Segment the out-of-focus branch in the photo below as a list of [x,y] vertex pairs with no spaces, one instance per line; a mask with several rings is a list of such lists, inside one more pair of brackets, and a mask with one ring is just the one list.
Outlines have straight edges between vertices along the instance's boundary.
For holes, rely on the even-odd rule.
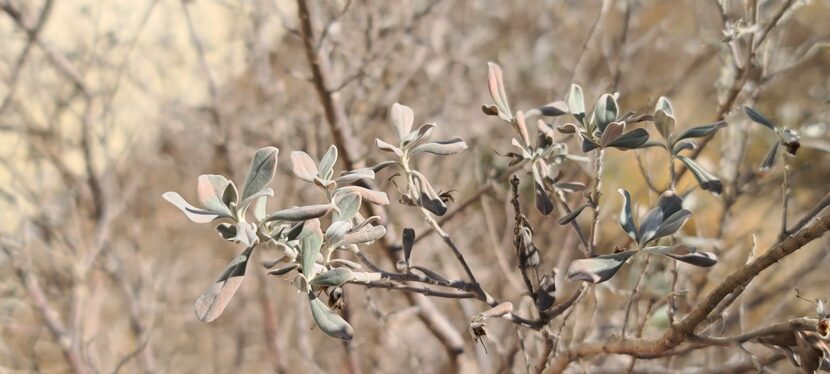
[[[8,91],[6,96],[0,105],[0,116],[5,111],[11,102],[16,92],[17,86],[22,70],[26,63],[31,50],[35,44],[51,13],[53,0],[46,0],[39,15],[37,20],[33,26],[24,28],[28,36],[28,40],[22,51],[17,59],[9,77],[8,87]],[[8,4],[0,4],[0,6],[13,18],[17,17],[20,18],[19,13]]]

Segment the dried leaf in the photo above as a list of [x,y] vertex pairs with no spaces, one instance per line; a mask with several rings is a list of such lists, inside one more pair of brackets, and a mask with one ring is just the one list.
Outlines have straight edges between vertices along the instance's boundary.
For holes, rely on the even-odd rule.
[[411,254],[412,248],[414,244],[415,235],[415,231],[411,228],[404,228],[402,235],[402,248],[404,252],[404,258],[407,263],[409,263]]

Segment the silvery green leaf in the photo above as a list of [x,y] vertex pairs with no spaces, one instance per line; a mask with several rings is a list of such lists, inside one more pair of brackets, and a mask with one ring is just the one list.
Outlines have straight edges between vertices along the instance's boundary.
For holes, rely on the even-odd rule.
[[254,208],[254,218],[259,222],[263,221],[266,217],[267,197],[265,196],[260,196],[256,201]]
[[401,149],[378,138],[375,141],[377,146],[380,150],[393,153],[399,157],[400,157],[404,154],[403,153]]
[[673,155],[677,155],[681,152],[685,150],[694,150],[696,147],[695,143],[694,143],[690,140],[686,139],[681,141],[675,142],[674,147],[673,145],[672,153]]
[[719,179],[701,167],[693,160],[684,156],[677,156],[678,159],[686,165],[693,174],[698,182],[699,186],[703,189],[719,195],[723,190],[723,185]]
[[655,108],[655,113],[658,111],[662,111],[666,114],[670,116],[674,116],[673,108],[671,103],[669,99],[663,96],[661,96],[658,100],[656,105]]
[[608,124],[616,121],[618,114],[618,107],[617,102],[614,96],[609,94],[603,94],[598,101],[594,109],[594,117],[599,133],[603,133]]
[[402,139],[410,133],[414,120],[414,111],[409,107],[398,103],[394,103],[391,108],[390,113],[390,117],[400,140]]
[[392,166],[398,165],[398,161],[383,161],[371,167],[371,170],[376,173],[377,173],[386,168]]
[[758,169],[762,172],[768,171],[774,164],[776,160],[777,153],[780,145],[781,144],[777,142],[772,145],[763,161]]
[[402,248],[404,252],[404,259],[408,264],[410,259],[413,244],[414,246],[415,233],[414,229],[410,228],[404,228],[402,235]]
[[326,242],[330,244],[334,244],[340,242],[344,237],[352,228],[352,223],[349,221],[338,221],[332,223],[327,229],[325,234],[325,238]]
[[422,125],[416,130],[412,132],[408,135],[404,137],[401,143],[403,148],[407,148],[412,144],[422,139],[429,137],[432,131],[436,125],[433,123],[426,123]]
[[308,283],[314,286],[331,287],[337,287],[342,285],[348,281],[353,279],[353,273],[350,269],[343,267],[339,267],[319,273]]
[[367,201],[374,204],[379,205],[387,205],[390,203],[388,197],[385,192],[371,190],[360,186],[346,186],[338,189],[347,192],[356,192],[361,195],[363,201]]
[[519,133],[522,140],[522,144],[526,147],[530,147],[530,140],[528,131],[527,126],[525,121],[525,117],[522,111],[517,111],[515,120],[513,124]]
[[283,209],[269,215],[265,220],[266,222],[275,221],[303,221],[315,218],[319,218],[324,216],[330,212],[334,207],[330,204],[319,204],[315,205],[312,205]]
[[293,151],[291,154],[292,166],[294,174],[301,179],[313,183],[316,176],[318,176],[319,172],[313,159],[306,153],[302,151]]
[[692,138],[700,138],[704,137],[709,136],[715,133],[721,128],[727,127],[727,123],[724,121],[718,121],[718,122],[711,124],[699,126],[687,129],[679,134],[676,139],[675,142],[679,141],[683,139]]
[[313,318],[321,331],[330,336],[336,338],[346,341],[350,341],[353,337],[354,333],[353,328],[341,317],[332,311],[318,298],[310,291],[308,295]]
[[272,270],[271,269],[268,273],[269,275],[280,276],[284,275],[298,268],[298,264],[291,264]]
[[634,223],[631,205],[631,198],[629,192],[623,189],[618,189],[618,191],[623,197],[624,201],[621,210],[619,218],[619,222],[621,227],[635,242],[639,242],[639,238],[636,227]]
[[606,147],[613,141],[620,137],[625,129],[625,122],[613,122],[608,124],[600,137],[600,147]]
[[771,121],[761,114],[752,108],[748,106],[744,106],[744,110],[751,120],[774,131],[775,131],[775,125]]
[[498,108],[501,116],[508,120],[512,120],[512,112],[510,109],[505,90],[503,80],[503,76],[502,71],[498,65],[492,62],[488,62],[488,85],[490,94],[492,99]]
[[460,139],[459,138],[442,141],[436,141],[418,145],[411,150],[410,155],[414,156],[421,153],[430,153],[440,155],[452,155],[458,153],[467,149],[467,144]]
[[575,260],[569,265],[568,272],[568,278],[571,280],[578,280],[590,282],[596,284],[604,282],[613,277],[627,260],[638,251],[625,251],[622,252],[604,255],[590,258]]
[[654,118],[654,122],[656,127],[661,135],[666,141],[670,141],[672,132],[673,132],[676,122],[674,117],[670,114],[658,109],[655,113]]
[[658,238],[673,234],[679,230],[682,226],[688,219],[692,212],[682,209],[664,219],[664,220],[655,234],[653,238]]
[[198,199],[201,204],[206,210],[215,212],[230,216],[231,212],[228,206],[223,201],[223,196],[230,182],[223,176],[219,175],[200,175],[198,179]]
[[256,193],[248,197],[239,203],[238,210],[244,214],[249,205],[256,201],[257,199],[270,197],[274,197],[274,192],[272,188],[268,187],[263,189]]
[[216,280],[211,287],[206,290],[197,300],[195,304],[194,311],[198,319],[207,322],[211,322],[220,316],[231,299],[241,285],[244,277],[249,259],[254,247],[252,246],[247,248],[229,264]]
[[642,249],[644,251],[661,254],[676,260],[700,267],[710,267],[716,264],[718,260],[716,255],[712,253],[696,251],[696,248],[681,244],[673,246],[667,246],[649,247]]
[[636,148],[642,149],[656,147],[666,149],[666,147],[665,143],[651,139],[650,139],[638,147]]
[[183,199],[180,194],[171,191],[163,194],[162,197],[183,212],[192,222],[199,223],[207,223],[221,216],[218,213],[204,210],[195,207]]
[[358,231],[354,231],[346,235],[337,245],[337,247],[353,244],[359,244],[371,242],[379,239],[385,235],[387,229],[383,226],[369,226]]
[[243,186],[243,192],[241,198],[242,201],[265,188],[272,180],[276,172],[278,149],[274,147],[264,147],[257,150],[252,161]]
[[335,212],[334,217],[335,221],[350,221],[358,212],[361,206],[362,198],[360,194],[356,192],[350,192],[343,194],[338,194],[335,198],[335,203],[340,213]]
[[638,128],[623,134],[612,141],[607,146],[617,148],[622,150],[639,148],[647,142],[649,138],[649,134],[646,130],[641,128]]
[[307,236],[300,238],[300,251],[302,271],[306,278],[311,278],[313,274],[314,265],[320,250],[323,240],[323,235],[318,227],[317,229],[312,231]]
[[583,93],[582,88],[578,85],[572,83],[567,99],[567,106],[571,114],[584,126],[585,113],[585,109]]
[[578,215],[583,211],[583,210],[589,206],[589,204],[585,204],[583,205],[578,207],[566,215],[560,218],[557,222],[560,225],[565,225],[569,223],[579,216]]
[[345,185],[353,183],[361,179],[375,179],[375,171],[369,168],[362,168],[359,169],[342,173],[335,181],[338,185]]
[[640,223],[640,227],[638,233],[639,241],[639,245],[642,246],[655,238],[655,236],[663,221],[663,212],[658,206],[650,210],[642,220]]
[[330,175],[335,164],[337,160],[338,154],[337,147],[332,144],[322,158],[319,164],[319,176],[324,179],[330,179]]

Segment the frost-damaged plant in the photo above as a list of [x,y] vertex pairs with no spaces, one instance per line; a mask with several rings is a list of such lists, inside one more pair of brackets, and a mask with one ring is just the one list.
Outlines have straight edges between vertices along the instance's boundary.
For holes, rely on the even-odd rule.
[[[545,368],[551,357],[553,371],[564,370],[571,361],[600,352],[629,354],[635,357],[656,357],[681,353],[681,343],[697,344],[689,349],[728,342],[756,341],[776,346],[787,352],[797,367],[820,368],[829,362],[827,313],[820,301],[815,302],[820,320],[791,320],[785,327],[734,338],[702,337],[711,314],[726,308],[759,272],[830,229],[830,216],[817,209],[788,231],[786,221],[789,180],[785,157],[783,232],[773,249],[755,258],[726,279],[677,323],[674,319],[678,261],[705,269],[718,263],[716,254],[698,250],[680,231],[693,213],[683,207],[685,193],[675,191],[681,176],[674,166],[686,167],[696,179],[699,188],[717,195],[724,191],[720,179],[697,163],[695,151],[727,124],[723,121],[679,130],[670,99],[659,97],[652,114],[622,113],[617,94],[604,93],[597,99],[589,115],[581,86],[573,84],[565,99],[524,111],[511,111],[500,66],[489,63],[488,87],[493,103],[481,106],[484,113],[506,121],[514,132],[509,160],[513,213],[513,244],[519,271],[534,309],[525,317],[514,311],[512,301],[500,301],[485,291],[460,248],[435,217],[446,215],[453,197],[435,187],[423,170],[418,170],[412,160],[427,154],[445,156],[461,153],[469,146],[461,139],[429,141],[436,124],[430,122],[413,129],[415,118],[412,108],[396,103],[390,109],[390,119],[397,138],[393,141],[376,139],[377,148],[395,156],[368,168],[334,173],[339,150],[332,145],[319,161],[299,150],[291,153],[294,176],[318,188],[323,199],[317,203],[267,212],[266,202],[275,192],[268,186],[275,175],[278,149],[266,146],[255,153],[240,195],[233,182],[219,175],[201,175],[198,181],[198,208],[190,204],[174,191],[163,195],[195,223],[220,222],[215,228],[222,238],[245,247],[195,303],[196,317],[207,322],[217,319],[240,286],[253,250],[261,246],[277,250],[278,257],[265,262],[265,267],[309,298],[311,314],[322,332],[347,341],[355,335],[351,326],[336,311],[343,303],[341,287],[348,284],[410,292],[435,297],[478,300],[488,307],[471,317],[468,327],[474,341],[484,343],[488,319],[505,319],[523,327],[544,331],[547,350],[540,355],[538,370]],[[364,202],[380,205],[390,204],[386,193],[365,187],[376,173],[388,168],[396,172],[390,179],[399,188],[399,203],[412,208],[443,241],[462,267],[466,279],[450,279],[419,263],[412,255],[417,236],[413,228],[402,229],[402,258],[391,272],[377,265],[360,249],[387,234],[377,216],[364,217],[360,209]],[[622,231],[618,238],[625,241],[624,249],[597,248],[604,158],[610,149],[629,152],[665,151],[671,178],[665,189],[652,188],[656,193],[656,204],[635,222],[635,204],[629,191],[619,188],[623,203],[617,221]],[[610,281],[628,261],[641,254],[645,257],[644,266],[626,306],[621,339],[608,343],[585,343],[561,352],[556,347],[560,339],[548,329],[553,318],[572,311],[585,294],[597,288],[586,286]],[[558,225],[571,225],[585,257],[572,260],[567,267],[567,280],[581,282],[578,291],[557,303],[557,268],[537,275],[545,254],[577,248],[540,249],[534,241],[535,231],[521,204],[519,175],[529,175],[536,209],[545,217],[559,207]],[[673,277],[671,292],[663,301],[670,325],[658,340],[629,340],[624,333],[634,299],[651,257],[672,259]],[[774,126],[768,119],[747,107],[749,117],[779,135],[761,166],[764,171],[772,167],[781,146],[794,157],[800,141],[794,130]],[[592,162],[591,187],[572,179],[571,164]],[[588,230],[583,228],[578,218],[588,207],[593,213]],[[567,143],[572,138],[579,143],[582,155],[571,153]],[[536,119],[535,142],[526,123]],[[661,139],[651,137],[647,126],[652,123]],[[572,116],[574,123],[555,122]],[[818,334],[802,330],[817,328]]]

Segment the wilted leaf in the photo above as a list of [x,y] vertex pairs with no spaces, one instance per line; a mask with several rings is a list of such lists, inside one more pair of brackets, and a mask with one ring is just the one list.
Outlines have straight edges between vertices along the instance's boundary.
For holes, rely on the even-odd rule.
[[607,94],[603,94],[599,99],[594,108],[594,119],[596,122],[597,128],[601,134],[603,133],[608,125],[613,122],[616,121],[618,113],[618,108],[616,100],[613,95]]
[[723,186],[720,180],[716,177],[701,167],[693,160],[684,156],[678,156],[676,157],[685,164],[693,174],[698,182],[699,186],[703,189],[719,195],[723,190]]
[[192,221],[196,223],[207,223],[221,216],[218,213],[204,210],[195,207],[183,199],[180,194],[170,191],[172,192],[167,192],[162,195],[163,198],[175,206],[180,210]]
[[540,311],[546,311],[554,305],[555,301],[555,294],[556,290],[555,279],[556,274],[554,269],[554,272],[544,275],[540,281],[539,286],[536,291],[536,295],[535,299],[537,308]]
[[636,251],[626,251],[624,252],[614,253],[591,258],[575,260],[569,265],[568,276],[569,280],[580,280],[590,282],[595,284],[604,282],[613,277],[616,273],[628,259],[636,253]]
[[774,131],[775,131],[775,127],[773,123],[768,119],[764,116],[750,107],[745,105],[744,110],[751,120]]
[[337,147],[332,144],[322,158],[319,164],[319,176],[325,179],[329,179],[330,175],[333,171],[333,166],[335,165],[338,155]]
[[331,204],[316,204],[318,205],[313,205],[290,208],[277,211],[268,216],[265,220],[266,222],[275,221],[304,221],[310,219],[323,217],[334,208]]
[[786,148],[788,154],[795,156],[797,152],[801,145],[800,142],[800,138],[796,132],[788,128],[782,128],[779,134],[781,140],[781,144]]
[[623,205],[621,209],[619,220],[620,225],[625,232],[636,242],[638,242],[639,238],[634,222],[632,212],[631,204],[631,200],[629,192],[623,189],[618,189],[618,192],[622,195],[624,200]]
[[335,287],[340,286],[346,282],[353,279],[353,273],[350,269],[343,267],[339,267],[322,272],[313,278],[309,283],[314,286]]
[[353,328],[341,317],[329,309],[324,302],[315,296],[313,292],[309,292],[308,295],[313,318],[319,327],[321,331],[330,336],[346,341],[350,341],[353,337]]
[[236,226],[228,223],[222,223],[216,226],[216,230],[223,239],[230,241],[237,235],[237,230]]
[[583,205],[578,207],[566,215],[560,218],[557,222],[560,225],[565,225],[571,222],[578,217],[581,212],[590,205],[589,204],[585,204]]
[[220,316],[229,302],[241,285],[245,274],[249,258],[254,248],[255,247],[251,246],[233,260],[220,275],[210,288],[203,293],[196,301],[194,309],[197,318],[205,322],[211,322]]
[[313,159],[306,153],[302,151],[293,151],[291,154],[291,158],[293,167],[293,171],[296,176],[308,182],[313,182],[316,176],[318,176],[319,172]]
[[692,138],[700,138],[715,134],[718,130],[727,126],[727,122],[721,121],[715,123],[711,124],[693,127],[685,130],[679,134],[675,140],[675,142],[685,139]]
[[256,151],[249,168],[243,187],[243,192],[241,198],[243,201],[247,198],[255,194],[265,188],[272,180],[276,172],[278,149],[274,147],[263,147]]
[[567,101],[567,105],[570,112],[580,123],[584,125],[585,111],[584,99],[583,94],[582,88],[578,85],[572,83],[568,96]]
[[646,130],[641,128],[637,128],[622,135],[610,142],[607,146],[617,148],[623,150],[630,149],[634,149],[638,148],[647,142],[649,138],[649,134]]
[[456,138],[456,139],[441,141],[436,141],[418,145],[411,150],[410,155],[414,156],[421,153],[430,153],[440,155],[452,155],[458,153],[467,149],[467,144],[460,139]]
[[548,196],[543,184],[542,178],[535,164],[532,168],[532,172],[534,179],[534,188],[535,204],[537,209],[540,213],[544,215],[548,215],[552,212],[554,207],[552,202]]

